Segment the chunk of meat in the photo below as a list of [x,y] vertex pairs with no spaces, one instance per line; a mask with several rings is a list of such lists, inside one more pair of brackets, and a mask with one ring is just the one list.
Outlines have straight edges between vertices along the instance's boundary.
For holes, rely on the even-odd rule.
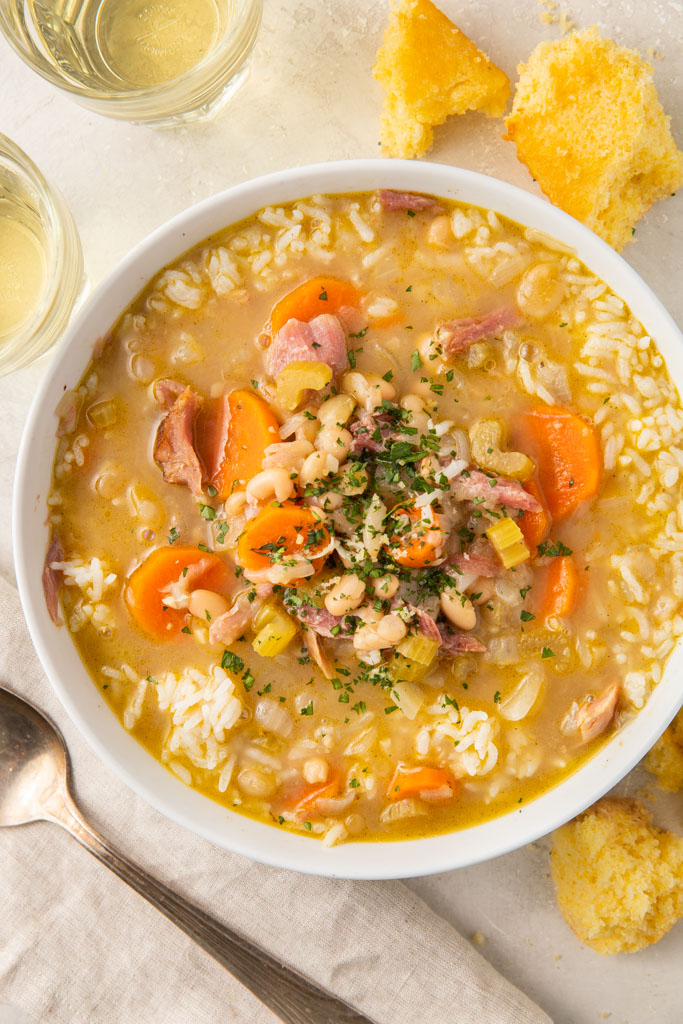
[[523,487],[519,482],[508,478],[485,474],[479,470],[469,469],[453,479],[450,485],[450,492],[457,501],[484,499],[484,503],[490,506],[504,506],[536,512],[541,508],[539,501]]
[[357,456],[366,451],[375,454],[386,450],[390,441],[394,440],[398,437],[398,433],[394,426],[390,415],[386,413],[375,414],[363,410],[349,428],[353,438],[349,452],[350,456]]
[[215,558],[206,557],[183,568],[178,578],[174,580],[165,586],[159,588],[159,593],[163,596],[164,602],[167,606],[177,609],[182,609],[188,607],[191,592],[198,587],[214,564]]
[[[259,584],[252,590],[243,592],[238,596],[230,609],[211,623],[209,630],[209,643],[229,645],[238,639],[251,624],[256,614],[267,598],[272,594],[273,588],[271,584]],[[250,600],[250,595],[255,591],[255,595]]]
[[453,577],[457,580],[459,573],[476,575],[482,577],[492,577],[499,576],[504,571],[501,561],[493,555],[489,556],[472,552],[463,552],[449,557],[448,564],[444,566],[447,572],[450,565],[460,572],[452,572]]
[[53,534],[51,541],[46,554],[42,576],[42,582],[47,608],[53,622],[57,625],[61,625],[61,620],[59,614],[59,596],[63,580],[63,571],[51,567],[53,562],[62,562],[64,558],[64,552],[59,535]]
[[439,630],[441,642],[441,651],[448,654],[454,655],[458,653],[468,652],[475,653],[482,653],[486,651],[485,645],[477,638],[470,633],[459,633],[452,630],[447,626],[443,625],[439,625]]
[[196,497],[202,494],[203,468],[194,447],[193,433],[195,419],[202,405],[202,399],[188,386],[178,395],[158,428],[153,453],[155,461],[162,471],[165,480],[170,483],[186,484]]
[[582,741],[587,742],[602,734],[612,721],[617,709],[620,693],[620,688],[618,682],[613,682],[597,697],[590,696],[583,701],[579,707],[576,718],[577,727]]
[[307,323],[293,318],[288,321],[278,330],[266,352],[266,368],[269,375],[275,378],[285,366],[294,361],[320,361],[330,366],[334,374],[339,373],[347,366],[348,359],[345,333],[338,317],[331,314],[321,314]]
[[411,604],[406,604],[400,601],[396,606],[408,609],[415,617],[419,634],[428,639],[441,643],[441,636],[439,628],[435,620],[429,613],[418,607]]
[[401,210],[418,211],[427,210],[438,211],[443,208],[434,198],[415,193],[385,189],[381,189],[376,192],[376,197],[383,209],[388,211]]
[[157,381],[154,385],[153,390],[155,399],[166,411],[170,410],[178,397],[184,392],[186,385],[178,381],[171,379],[163,379]]
[[327,680],[331,679],[333,675],[331,664],[317,634],[311,629],[306,629],[304,633],[304,643],[311,659],[320,669]]
[[334,615],[324,608],[319,608],[306,604],[301,604],[290,609],[296,617],[312,631],[323,637],[337,637],[343,634],[347,634],[353,631],[353,624],[348,616],[338,616]]
[[475,342],[489,338],[504,329],[515,326],[522,322],[520,314],[512,307],[506,307],[481,317],[467,317],[445,322],[438,326],[435,333],[435,339],[445,356],[456,355],[466,351]]

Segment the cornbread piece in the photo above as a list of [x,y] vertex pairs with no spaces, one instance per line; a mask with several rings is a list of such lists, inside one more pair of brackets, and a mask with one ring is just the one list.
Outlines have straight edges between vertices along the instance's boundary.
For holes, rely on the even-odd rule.
[[683,785],[683,711],[681,711],[647,755],[645,759],[645,767],[657,777],[657,785],[663,790],[669,792],[677,792]]
[[606,798],[572,821],[555,832],[551,857],[552,874],[556,887],[558,904],[567,922],[580,940],[602,954],[635,951],[659,940],[683,914],[683,839],[653,826],[651,814],[638,800]]
[[452,114],[461,114],[469,110],[481,110],[490,116],[502,116],[510,93],[508,77],[429,0],[396,0],[392,9],[382,46],[378,52],[374,74],[386,93],[380,134],[382,146],[387,155],[397,157],[416,157],[424,155],[432,145],[434,126],[441,124]]
[[672,193],[683,181],[683,155],[676,147],[654,86],[651,66],[636,53],[600,36],[595,26],[555,41],[538,44],[526,64],[518,65],[519,75],[512,111],[506,120],[507,139],[516,142],[518,156],[552,202],[584,223],[619,251],[631,237],[633,225],[656,200]]

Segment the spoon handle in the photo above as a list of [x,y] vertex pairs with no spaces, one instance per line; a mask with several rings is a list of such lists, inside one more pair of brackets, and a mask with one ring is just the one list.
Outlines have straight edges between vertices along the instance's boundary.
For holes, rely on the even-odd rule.
[[160,911],[227,969],[277,1016],[288,1024],[373,1024],[370,1020],[339,999],[323,990],[302,975],[214,919],[198,907],[158,881],[119,852],[90,826],[67,794],[62,794],[62,799],[51,807],[50,820],[60,824],[97,858]]

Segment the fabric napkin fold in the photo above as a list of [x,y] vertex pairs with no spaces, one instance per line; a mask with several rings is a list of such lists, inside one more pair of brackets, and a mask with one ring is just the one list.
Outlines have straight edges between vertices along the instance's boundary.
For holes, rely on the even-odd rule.
[[[26,628],[16,589],[0,577],[0,683],[34,702],[61,727],[71,755],[76,800],[91,823],[133,860],[221,920],[350,1003],[379,1024],[547,1024],[551,1019],[495,970],[460,935],[400,882],[354,882],[305,876],[260,865],[221,850],[163,817],[125,786],[97,758],[69,720],[43,674]],[[39,823],[0,831],[0,1005],[0,1024],[12,1018],[7,1004],[36,1024],[209,1024],[229,1022],[272,1024],[277,1018],[207,954],[53,824]]]

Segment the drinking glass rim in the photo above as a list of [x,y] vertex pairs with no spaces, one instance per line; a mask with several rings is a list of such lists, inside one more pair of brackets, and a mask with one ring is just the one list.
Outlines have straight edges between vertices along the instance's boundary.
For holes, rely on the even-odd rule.
[[[158,85],[122,90],[108,95],[106,104],[116,105],[137,100],[148,101],[158,97],[171,98],[182,95],[189,84],[196,83],[203,84],[224,60],[226,55],[239,48],[236,44],[242,35],[248,33],[251,47],[256,37],[261,18],[263,0],[237,0],[236,18],[229,33],[195,65],[180,75]],[[5,0],[0,0],[0,30],[12,48],[27,65],[44,79],[60,89],[77,97],[104,103],[101,91],[60,76],[38,50],[22,45],[22,38],[17,36],[6,14],[8,6]]]

